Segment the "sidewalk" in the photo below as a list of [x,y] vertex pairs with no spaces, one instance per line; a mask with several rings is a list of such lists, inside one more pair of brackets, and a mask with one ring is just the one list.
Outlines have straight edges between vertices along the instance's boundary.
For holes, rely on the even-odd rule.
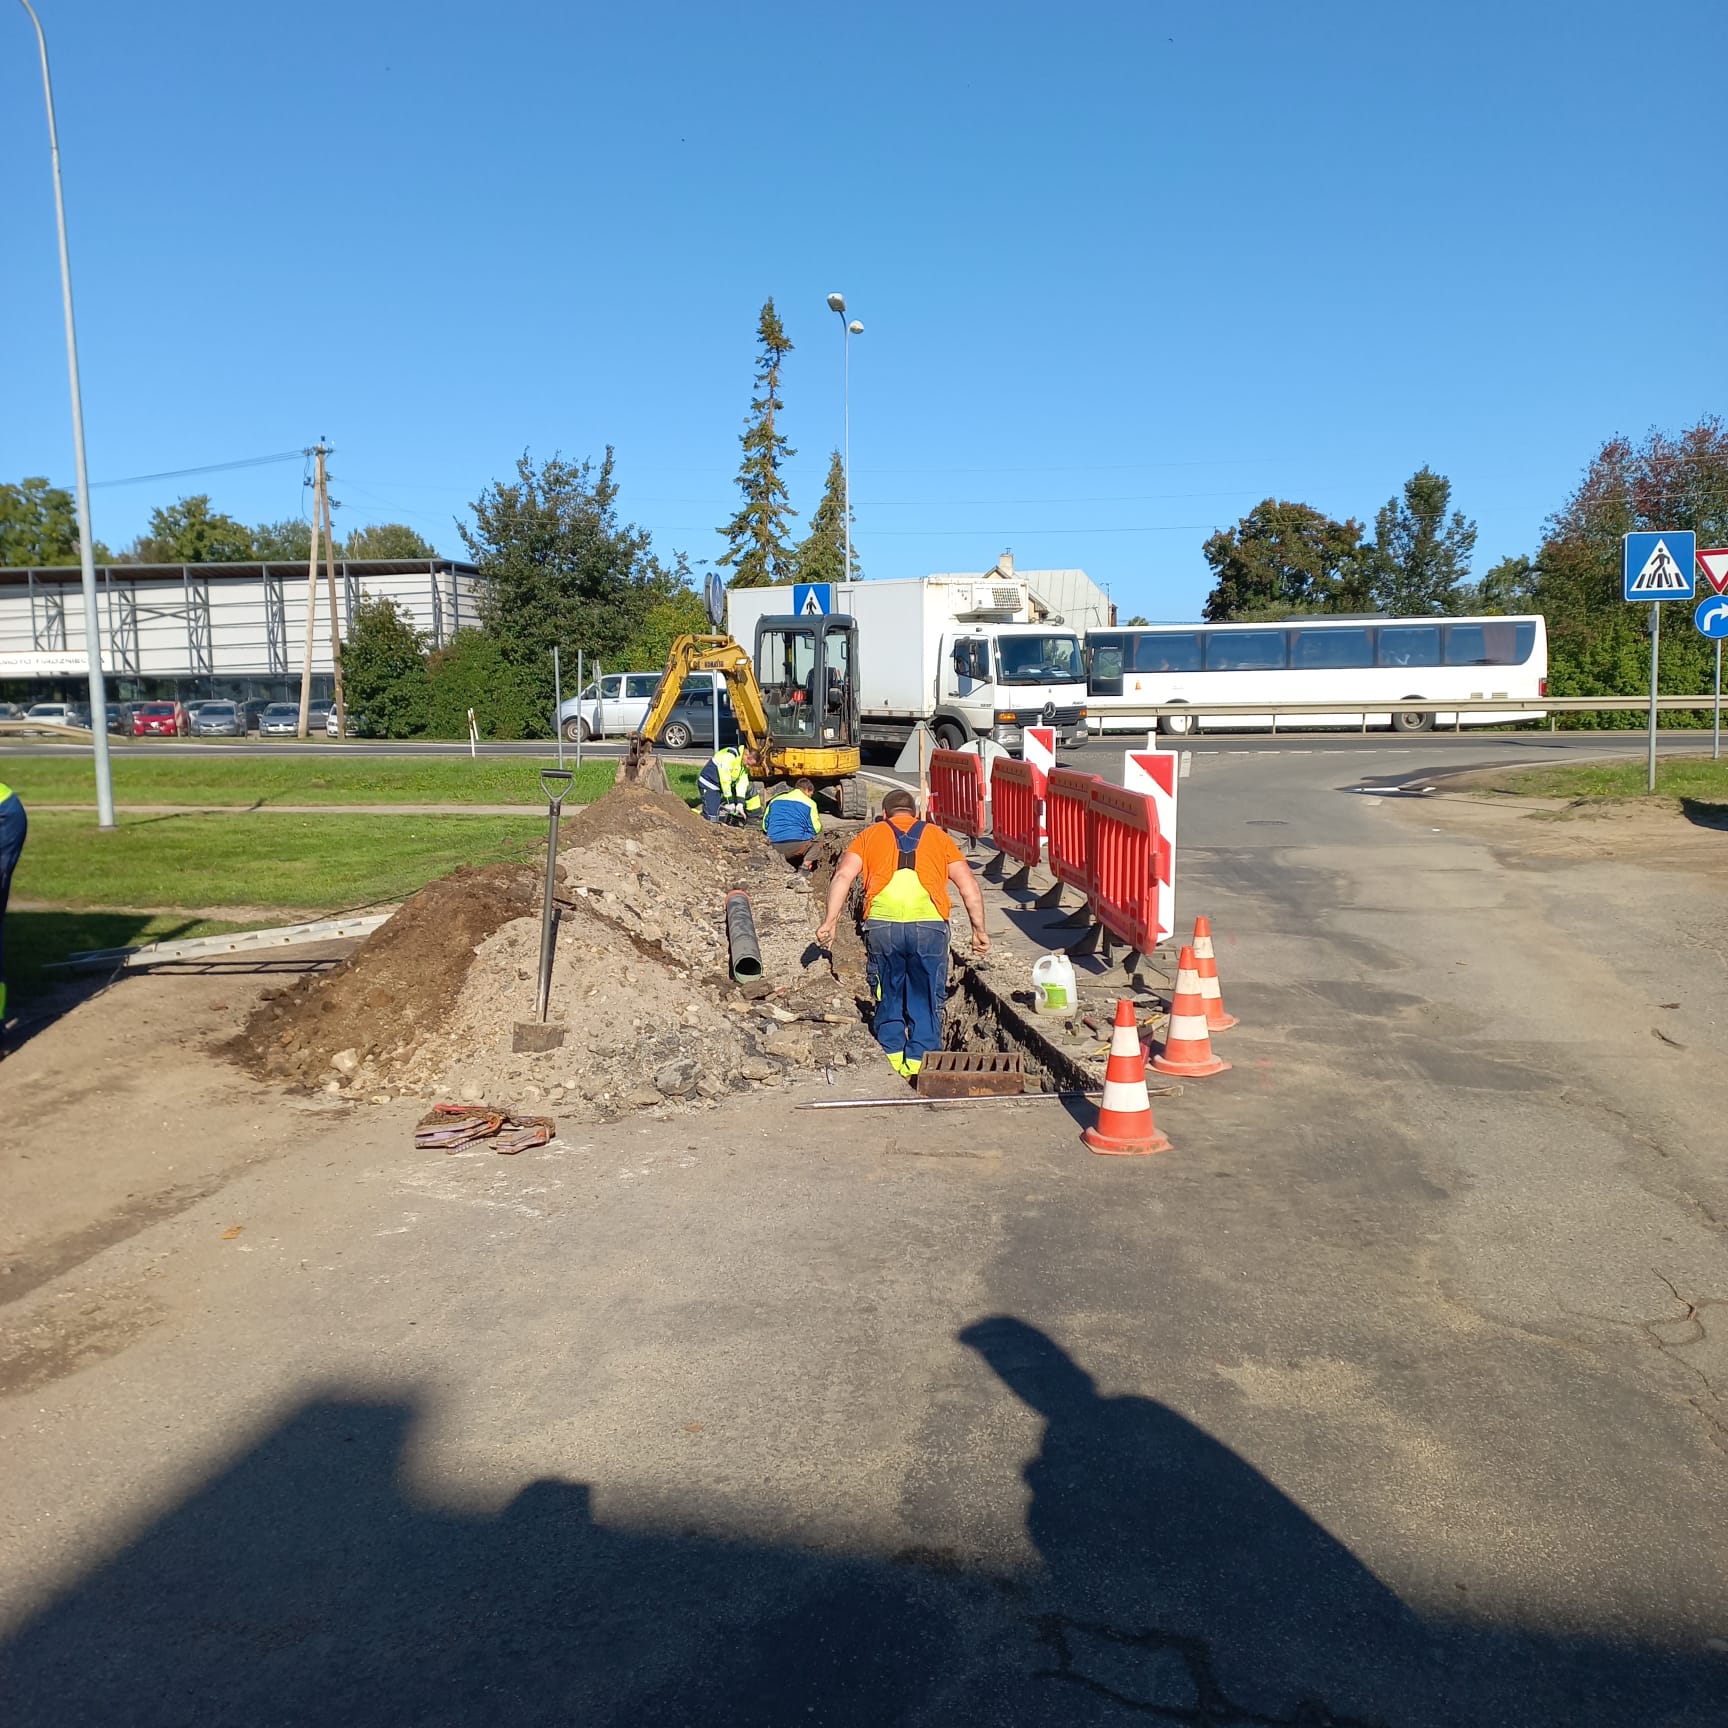
[[[393,816],[474,816],[546,818],[546,804],[383,803],[363,804],[341,803],[298,805],[259,802],[250,804],[208,805],[154,804],[116,804],[116,813],[131,816],[175,816],[199,814],[275,814],[299,816],[336,815]],[[94,804],[32,803],[28,806],[32,812],[94,813]],[[580,804],[565,804],[561,813],[567,817],[587,807]]]

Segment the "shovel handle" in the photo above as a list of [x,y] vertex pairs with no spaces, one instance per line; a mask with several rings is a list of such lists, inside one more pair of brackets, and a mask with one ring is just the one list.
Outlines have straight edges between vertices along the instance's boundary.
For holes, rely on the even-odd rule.
[[573,783],[573,772],[567,769],[553,768],[541,770],[539,778],[542,789],[552,806],[557,807],[570,790]]

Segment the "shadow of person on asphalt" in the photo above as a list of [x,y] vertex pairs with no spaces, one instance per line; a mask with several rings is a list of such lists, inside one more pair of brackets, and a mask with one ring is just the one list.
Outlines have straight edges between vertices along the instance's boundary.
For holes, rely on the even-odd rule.
[[[976,1534],[965,1511],[923,1524],[918,1545],[894,1552],[755,1538],[718,1528],[694,1450],[681,1503],[665,1499],[645,1521],[598,1520],[584,1482],[532,1481],[496,1512],[416,1493],[404,1465],[422,1412],[411,1402],[354,1395],[311,1399],[57,1596],[41,1587],[0,1648],[0,1716],[10,1728],[305,1728],[539,1728],[733,1728],[1091,1728],[1148,1719],[1198,1728],[1437,1728],[1490,1723],[1527,1728],[1717,1728],[1722,1668],[1715,1658],[1514,1627],[1424,1624],[1336,1540],[1239,1455],[1147,1396],[1101,1396],[1090,1377],[1043,1333],[1018,1319],[987,1318],[959,1336],[1046,1423],[1038,1453],[1024,1468],[1038,1569],[1000,1572],[958,1560]],[[956,1459],[979,1505],[1014,1492],[1014,1459],[976,1441],[999,1425],[1001,1401],[982,1377],[953,1428],[934,1414],[930,1456]],[[736,1483],[740,1460],[710,1457],[707,1468]]]

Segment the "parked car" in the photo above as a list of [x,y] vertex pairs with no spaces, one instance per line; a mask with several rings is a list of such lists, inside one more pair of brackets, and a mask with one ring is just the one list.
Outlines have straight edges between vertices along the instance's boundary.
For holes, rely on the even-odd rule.
[[246,734],[245,716],[237,703],[229,701],[212,700],[199,703],[197,713],[191,720],[191,735],[198,737],[234,737],[243,738]]
[[209,699],[197,699],[183,704],[189,724],[196,721],[199,712]]
[[334,713],[334,702],[316,701],[309,704],[308,713],[308,736],[325,733],[329,717]]
[[74,712],[70,704],[62,702],[42,702],[31,705],[22,717],[32,722],[48,725],[70,725],[75,723]]
[[259,715],[258,730],[260,737],[283,736],[293,737],[298,735],[299,719],[299,708],[297,703],[278,702],[268,704]]
[[131,725],[130,716],[125,705],[118,703],[108,703],[106,707],[106,729],[110,734],[127,735],[130,731]]
[[24,718],[24,710],[17,705],[7,702],[0,702],[0,721],[12,721]]
[[266,699],[249,699],[241,705],[247,732],[258,732],[261,714],[272,704]]
[[185,707],[176,701],[148,701],[135,704],[132,711],[132,733],[133,737],[156,736],[184,737],[191,728]]
[[[346,715],[346,736],[351,738],[364,735],[365,718],[350,710]],[[327,738],[335,739],[338,737],[337,713],[333,707],[326,718],[325,729]]]
[[[714,747],[715,721],[713,694],[710,688],[691,689],[688,682],[654,742],[658,747],[676,751],[690,749],[710,750]],[[719,692],[718,728],[720,745],[724,746],[738,743],[738,732],[729,692],[723,688]]]
[[[637,731],[649,713],[664,673],[658,672],[607,674],[596,684],[590,683],[579,695],[565,700],[559,711],[559,723],[566,738],[573,742],[598,737],[625,737]],[[680,699],[699,693],[706,701],[714,673],[690,673]]]

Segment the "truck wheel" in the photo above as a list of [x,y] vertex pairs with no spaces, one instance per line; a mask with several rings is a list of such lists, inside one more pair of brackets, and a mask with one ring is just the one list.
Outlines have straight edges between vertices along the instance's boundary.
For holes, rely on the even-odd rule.
[[1399,733],[1420,733],[1432,729],[1436,717],[1431,713],[1419,711],[1413,712],[1401,712],[1395,711],[1392,715],[1392,729]]
[[841,816],[846,819],[864,820],[868,813],[868,791],[862,780],[855,776],[840,782],[838,790]]
[[682,722],[673,721],[664,726],[659,743],[665,748],[671,750],[685,750],[691,746],[693,736],[689,726]]
[[950,721],[940,721],[934,728],[934,734],[938,748],[945,750],[959,750],[965,742],[964,734],[959,726]]
[[573,717],[565,721],[563,729],[565,739],[570,742],[588,742],[592,735],[591,730],[586,721]]

